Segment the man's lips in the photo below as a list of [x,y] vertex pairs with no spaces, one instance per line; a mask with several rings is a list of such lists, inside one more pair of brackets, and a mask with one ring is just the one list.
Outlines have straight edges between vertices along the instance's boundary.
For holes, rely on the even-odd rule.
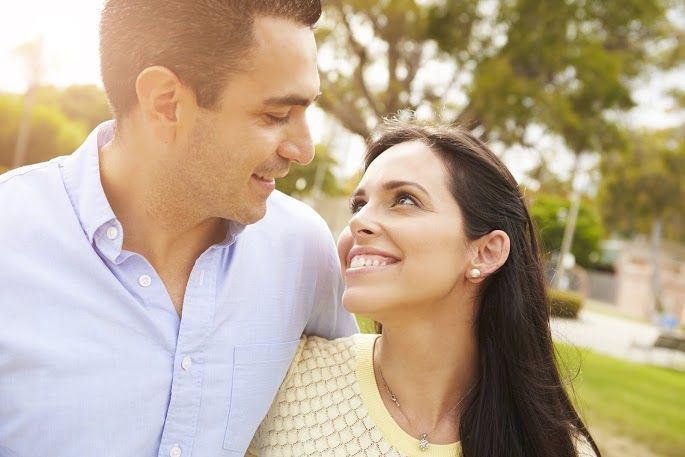
[[274,182],[276,178],[274,177],[265,176],[261,176],[256,174],[253,174],[252,177],[253,178],[259,181],[270,182]]
[[264,193],[268,194],[272,192],[275,188],[275,177],[268,177],[260,176],[256,174],[252,174],[251,178],[255,183]]

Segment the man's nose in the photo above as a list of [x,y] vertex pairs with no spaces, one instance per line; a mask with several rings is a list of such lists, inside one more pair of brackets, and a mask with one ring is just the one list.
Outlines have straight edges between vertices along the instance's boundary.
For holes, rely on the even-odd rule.
[[282,157],[302,165],[305,165],[311,162],[314,156],[314,148],[309,127],[304,117],[298,122],[290,128],[288,134],[279,146],[278,154]]

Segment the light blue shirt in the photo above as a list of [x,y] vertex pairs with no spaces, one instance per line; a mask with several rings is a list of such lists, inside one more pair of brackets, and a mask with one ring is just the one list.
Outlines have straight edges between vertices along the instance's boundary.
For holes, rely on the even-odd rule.
[[182,457],[242,456],[284,377],[302,332],[333,338],[354,333],[357,329],[353,317],[340,307],[341,277],[333,239],[323,220],[306,205],[275,191],[268,199],[266,217],[251,226],[232,224],[225,241],[206,250],[197,260],[189,278],[180,319],[157,273],[143,256],[121,249],[124,232],[107,201],[99,177],[98,149],[113,137],[112,122],[99,126],[74,154],[6,173],[0,179],[0,454],[21,457],[148,457],[161,456]]

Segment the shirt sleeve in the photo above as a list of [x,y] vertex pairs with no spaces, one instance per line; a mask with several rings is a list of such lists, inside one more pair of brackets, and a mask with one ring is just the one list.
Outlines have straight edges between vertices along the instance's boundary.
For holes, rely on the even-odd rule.
[[312,336],[318,336],[330,339],[348,336],[359,332],[359,328],[353,315],[344,308],[341,301],[344,288],[337,251],[330,231],[326,227],[326,232],[321,235],[319,240],[316,270],[316,284],[312,311],[305,327],[304,334]]

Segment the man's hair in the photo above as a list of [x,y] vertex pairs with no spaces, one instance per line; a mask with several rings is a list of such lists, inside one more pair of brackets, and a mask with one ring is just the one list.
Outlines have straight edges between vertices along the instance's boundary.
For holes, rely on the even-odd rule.
[[321,14],[321,0],[106,0],[103,10],[100,25],[100,51],[102,79],[112,109],[117,120],[125,117],[137,104],[135,82],[141,71],[150,66],[163,66],[175,73],[182,83],[194,91],[199,106],[215,110],[219,104],[220,94],[228,78],[242,69],[254,46],[254,20],[258,17],[272,17],[288,19],[305,26],[314,27]]

